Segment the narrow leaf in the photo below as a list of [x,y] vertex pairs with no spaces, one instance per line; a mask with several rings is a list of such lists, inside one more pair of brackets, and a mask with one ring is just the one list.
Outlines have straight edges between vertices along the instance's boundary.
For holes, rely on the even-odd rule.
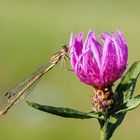
[[118,103],[118,105],[120,105],[126,102],[132,97],[135,87],[138,77],[140,73],[140,61],[136,61],[138,62],[134,62],[125,75],[120,82],[116,89],[115,93],[117,97],[117,99],[116,99]]
[[91,113],[87,113],[83,112],[73,109],[61,107],[57,107],[42,105],[35,103],[26,101],[29,106],[33,106],[32,107],[37,109],[51,114],[56,115],[63,117],[70,118],[85,119],[95,118],[104,119],[101,117],[95,112],[93,114],[93,111],[91,115]]
[[106,127],[104,128],[106,131],[106,136],[107,140],[109,140],[118,126],[121,124],[124,118],[126,113],[119,113],[115,115],[114,114],[114,118],[116,118],[116,119],[115,123],[106,122],[105,121],[104,126],[101,127]]
[[123,113],[134,109],[138,107],[140,104],[140,95],[139,95],[135,97],[130,99],[129,101],[121,105],[117,110],[119,110],[114,114],[117,114],[121,112]]

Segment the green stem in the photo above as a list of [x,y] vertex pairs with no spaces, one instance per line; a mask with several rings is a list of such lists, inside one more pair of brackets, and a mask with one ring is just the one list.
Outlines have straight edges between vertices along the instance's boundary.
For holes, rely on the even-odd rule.
[[109,140],[109,138],[107,136],[107,130],[108,132],[107,125],[109,123],[105,122],[104,123],[103,127],[102,125],[100,136],[101,134],[100,140]]

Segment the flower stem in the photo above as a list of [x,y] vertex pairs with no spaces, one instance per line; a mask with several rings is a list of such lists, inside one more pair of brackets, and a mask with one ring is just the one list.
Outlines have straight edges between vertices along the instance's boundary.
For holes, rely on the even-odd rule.
[[104,121],[104,125],[102,126],[100,135],[100,137],[101,135],[100,140],[109,140],[109,138],[107,136],[107,130],[108,132],[107,128],[107,124],[109,123],[105,122]]

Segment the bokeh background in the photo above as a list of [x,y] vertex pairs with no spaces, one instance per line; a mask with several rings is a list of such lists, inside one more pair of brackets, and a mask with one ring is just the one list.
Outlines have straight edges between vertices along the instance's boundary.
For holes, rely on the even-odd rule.
[[[129,47],[129,63],[128,67],[136,60],[140,59],[140,13],[140,0],[130,0],[86,0],[38,0],[0,0],[0,88],[1,106],[4,106],[3,97],[4,93],[18,82],[26,77],[42,64],[47,62],[51,55],[59,49],[64,44],[68,44],[69,42],[70,33],[72,32],[76,33],[80,31],[87,33],[90,28],[92,28],[98,33],[105,31],[111,32],[119,28],[121,29],[125,36]],[[51,140],[98,140],[100,135],[98,122],[95,120],[81,120],[67,119],[45,113],[34,109],[28,106],[24,100],[12,108],[5,117],[0,118],[0,140]],[[83,111],[89,111],[92,109],[90,103],[90,97],[93,91],[91,87],[80,83],[74,74],[60,68],[60,65],[58,65],[42,78],[26,99],[32,101],[43,104],[73,108]],[[129,140],[134,139],[140,139],[140,109],[135,109],[137,110],[128,113],[123,123],[115,133],[112,140],[121,140],[125,139]],[[139,81],[136,91],[136,93],[140,92],[140,83]]]

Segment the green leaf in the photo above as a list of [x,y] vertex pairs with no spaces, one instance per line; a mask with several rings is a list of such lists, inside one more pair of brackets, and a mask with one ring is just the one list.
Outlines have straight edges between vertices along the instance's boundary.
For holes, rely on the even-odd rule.
[[56,115],[63,117],[70,118],[84,119],[97,118],[104,120],[102,119],[104,119],[103,117],[98,115],[96,112],[92,112],[91,114],[91,112],[87,113],[83,112],[73,109],[65,108],[61,107],[57,107],[42,105],[35,103],[26,101],[30,107],[31,105],[32,107],[37,109],[51,114]]
[[125,75],[120,82],[116,89],[115,94],[117,97],[116,99],[118,103],[117,106],[122,104],[126,102],[131,98],[132,98],[132,97],[136,84],[138,78],[140,73],[140,61],[136,61],[138,62],[134,62]]
[[139,95],[135,97],[130,99],[129,101],[125,103],[120,106],[119,106],[117,110],[119,111],[115,112],[115,114],[117,114],[121,112],[123,113],[134,109],[138,107],[140,104],[140,95]]
[[116,118],[116,122],[113,124],[107,121],[101,121],[103,120],[100,121],[101,127],[101,138],[104,140],[109,140],[113,134],[113,133],[117,127],[121,124],[125,116],[125,113],[118,113],[120,114],[116,114],[112,117]]

